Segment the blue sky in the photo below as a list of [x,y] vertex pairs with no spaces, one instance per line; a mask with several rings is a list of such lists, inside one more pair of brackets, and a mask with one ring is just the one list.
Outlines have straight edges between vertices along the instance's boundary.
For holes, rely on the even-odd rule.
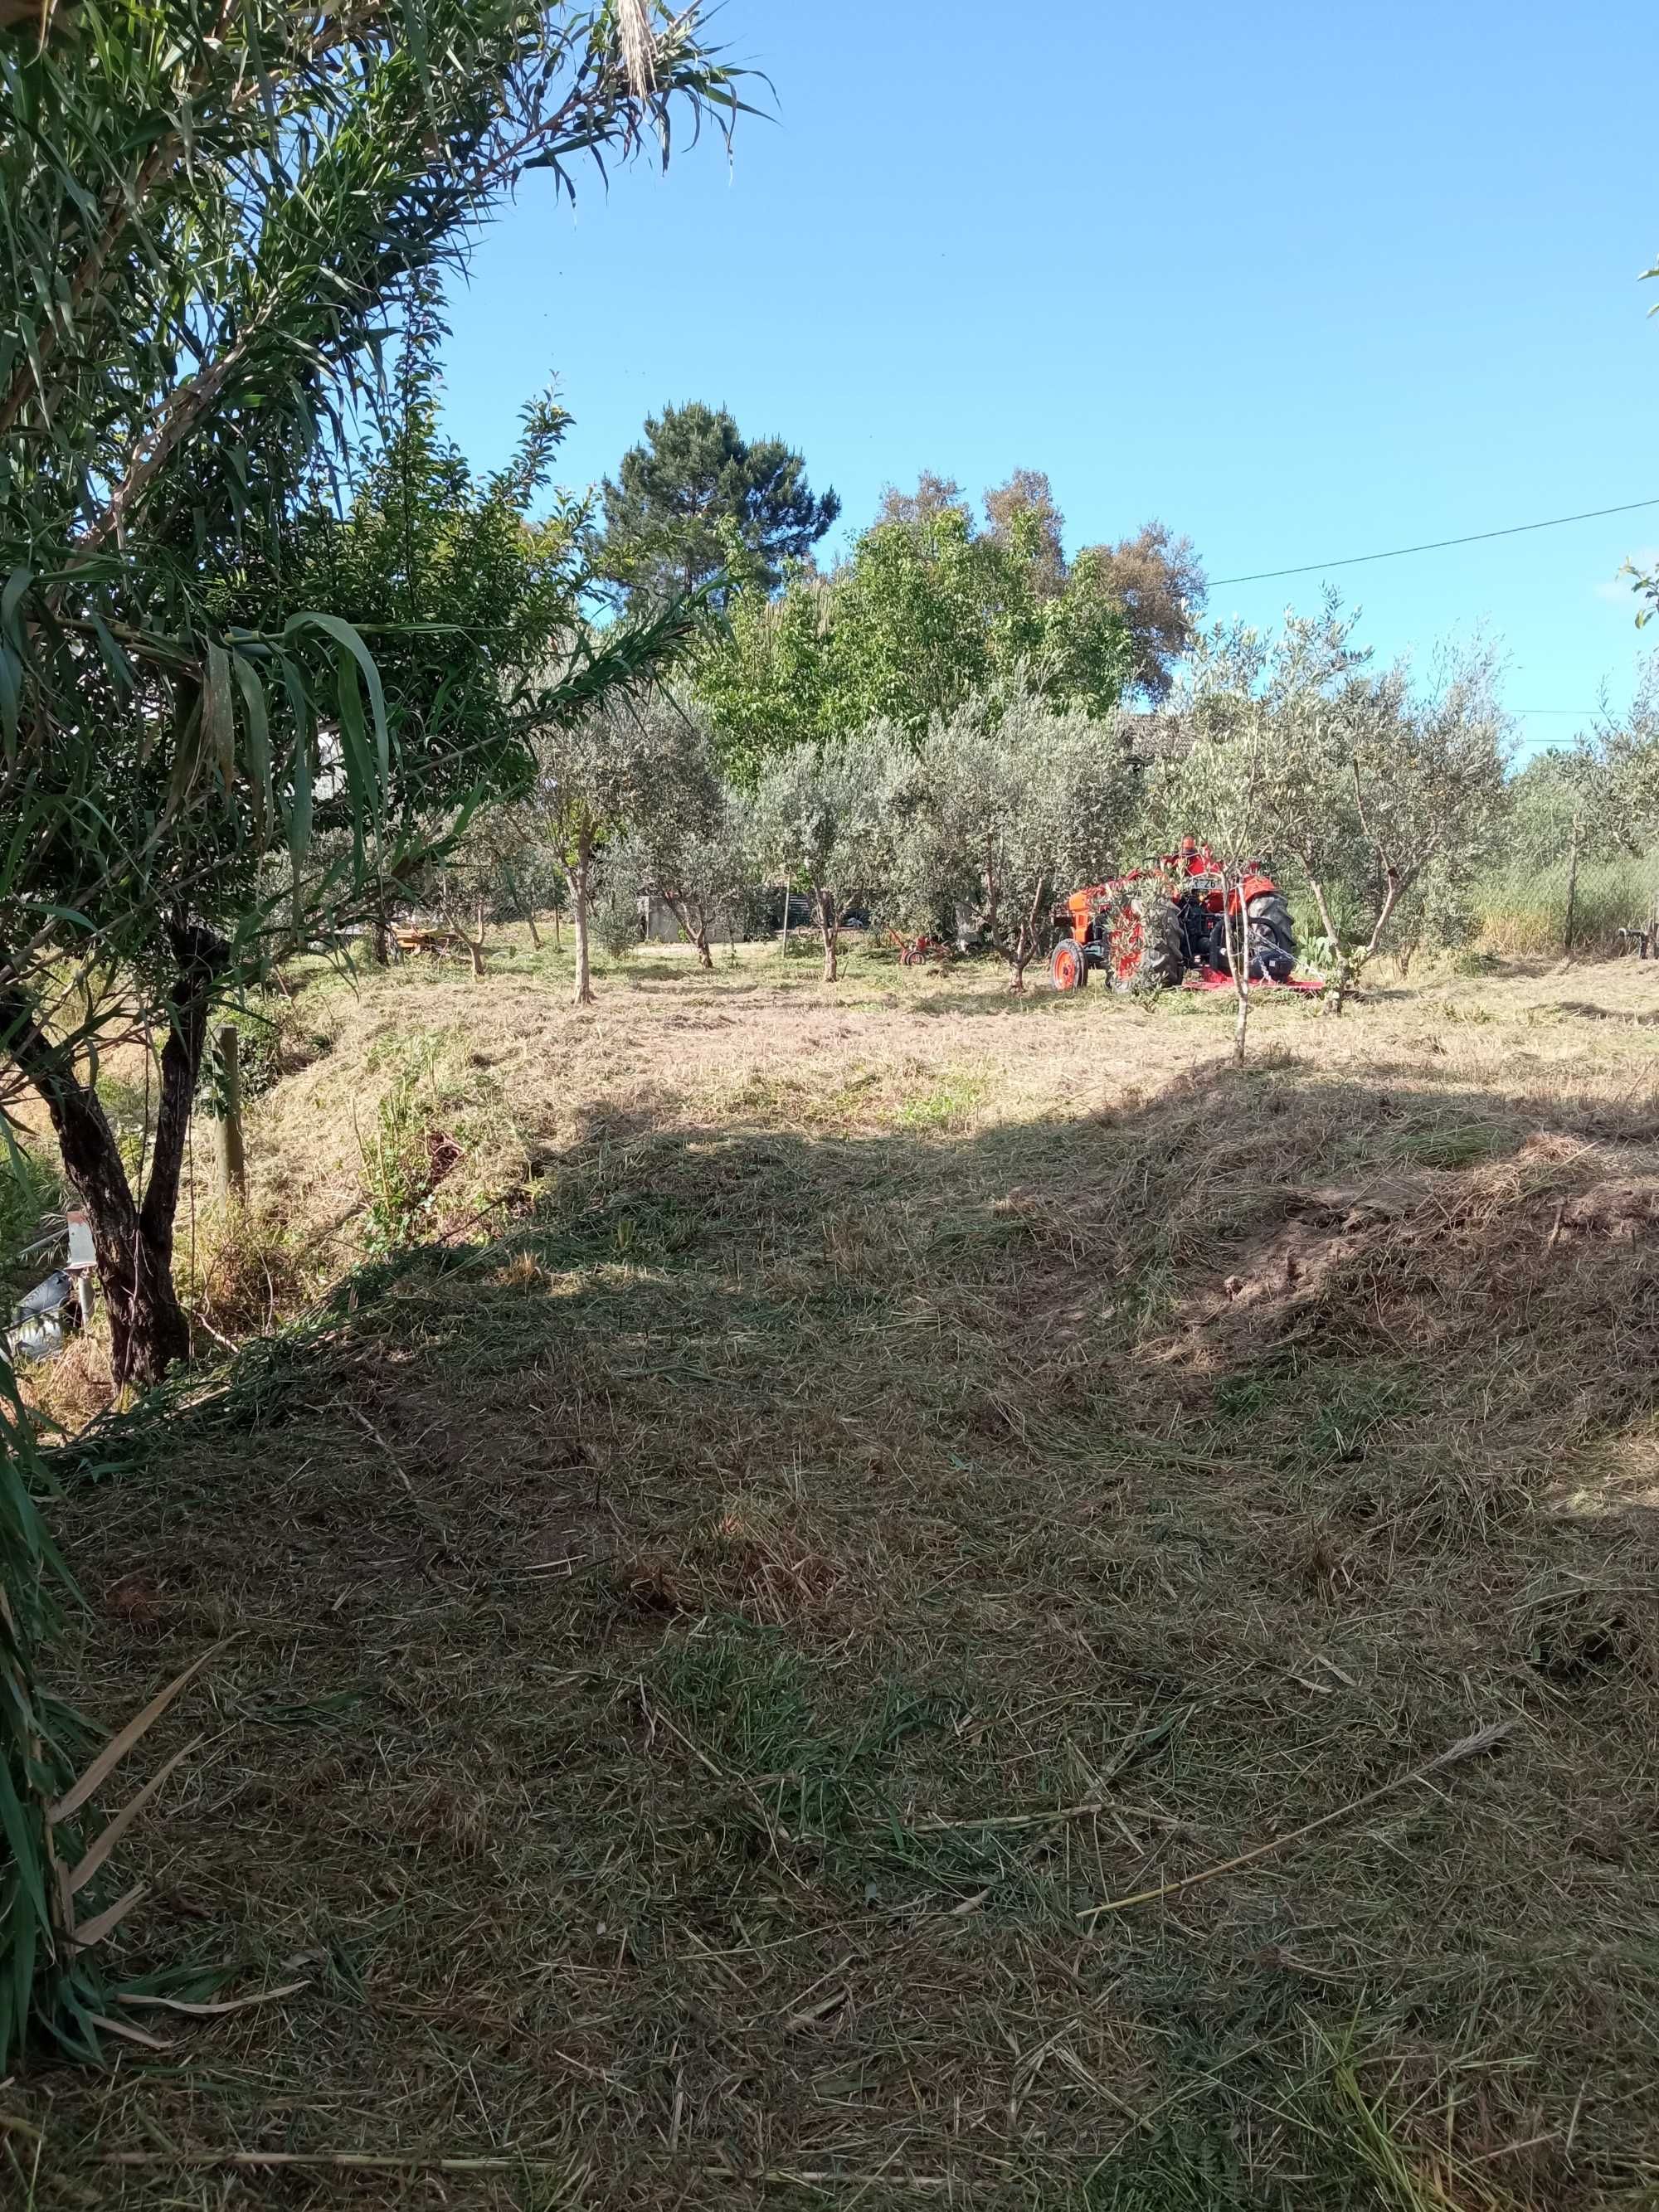
[[[1020,465],[1049,472],[1073,548],[1160,519],[1190,536],[1218,579],[1658,496],[1659,284],[1636,281],[1659,253],[1653,102],[1659,11],[1624,0],[1581,9],[1493,0],[1131,8],[1065,0],[1029,11],[945,0],[726,0],[717,23],[728,47],[774,80],[775,117],[742,125],[731,164],[715,140],[583,191],[574,216],[536,179],[487,236],[452,311],[450,427],[481,465],[506,451],[519,405],[554,374],[576,419],[561,472],[574,484],[604,476],[662,403],[696,398],[730,406],[746,434],[784,434],[861,526],[884,484],[933,466],[977,492]],[[1659,508],[1333,575],[1385,655],[1487,626],[1510,654],[1507,697],[1520,716],[1526,744],[1565,739],[1606,682],[1616,703],[1628,698],[1642,647],[1620,562],[1659,547]],[[1264,621],[1318,596],[1320,575],[1216,590],[1210,611]]]

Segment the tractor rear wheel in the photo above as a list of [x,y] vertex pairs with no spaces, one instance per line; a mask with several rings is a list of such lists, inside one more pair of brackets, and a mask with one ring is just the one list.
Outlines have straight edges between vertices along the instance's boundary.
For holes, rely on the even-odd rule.
[[1155,885],[1144,892],[1126,896],[1111,917],[1107,952],[1107,973],[1113,990],[1126,994],[1179,986],[1185,969],[1180,914],[1166,889]]
[[[1260,893],[1247,902],[1250,937],[1249,971],[1252,980],[1281,983],[1287,981],[1295,968],[1297,955],[1293,923],[1282,893]],[[1218,921],[1212,957],[1220,974],[1231,972],[1226,934]]]
[[1070,937],[1062,939],[1054,946],[1049,964],[1051,982],[1055,990],[1063,993],[1073,993],[1085,988],[1088,981],[1088,965],[1082,948]]
[[1250,967],[1253,979],[1285,982],[1295,968],[1297,953],[1294,927],[1288,905],[1281,893],[1262,893],[1249,901],[1247,906],[1252,939]]

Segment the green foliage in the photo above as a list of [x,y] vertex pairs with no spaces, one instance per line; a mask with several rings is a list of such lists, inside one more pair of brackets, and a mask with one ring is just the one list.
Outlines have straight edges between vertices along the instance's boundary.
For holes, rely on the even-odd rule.
[[1090,571],[1056,594],[1047,592],[1048,548],[1029,512],[1018,517],[1007,535],[975,534],[961,512],[948,507],[916,525],[882,522],[864,535],[835,585],[830,618],[832,687],[836,722],[844,731],[884,719],[918,739],[934,716],[949,717],[975,696],[989,700],[1024,678],[1047,699],[1103,714],[1117,703],[1128,672],[1127,636],[1121,617],[1095,588]]
[[761,869],[753,854],[753,807],[732,790],[713,782],[713,752],[706,751],[692,785],[693,804],[651,807],[636,815],[629,842],[637,884],[668,903],[687,936],[707,960],[708,942],[719,927],[734,926],[746,908]]
[[64,1200],[62,1178],[39,1151],[10,1139],[9,1132],[0,1128],[0,1327],[9,1322],[11,1305],[55,1262],[51,1252],[32,1251],[44,1233],[45,1218],[61,1210]]
[[878,728],[860,741],[795,750],[775,759],[761,781],[747,811],[749,849],[757,874],[769,883],[781,882],[809,893],[825,956],[825,981],[836,981],[840,916],[852,894],[867,895],[888,886],[894,874],[895,790],[902,750],[896,751],[890,733]]
[[1156,704],[1167,698],[1172,688],[1176,665],[1193,649],[1208,591],[1203,570],[1190,541],[1155,521],[1116,544],[1086,549],[1077,556],[1077,568],[1089,567],[1096,589],[1121,612],[1129,635],[1130,688]]
[[526,409],[519,447],[507,466],[482,480],[439,427],[441,387],[434,361],[443,327],[426,297],[417,301],[403,339],[389,435],[372,441],[358,463],[356,493],[343,513],[313,493],[284,532],[285,574],[260,581],[345,617],[371,644],[398,750],[398,809],[412,817],[521,788],[530,771],[523,724],[553,641],[574,634],[593,575],[580,550],[589,509],[560,495],[549,519],[532,520],[532,511],[547,490],[554,457],[569,418],[550,394]]
[[779,438],[745,441],[729,411],[694,402],[647,418],[644,440],[623,455],[617,480],[605,484],[605,526],[600,558],[606,574],[619,587],[654,599],[714,584],[729,570],[769,593],[778,586],[786,562],[804,559],[840,514],[840,501],[833,489],[815,496],[807,483],[803,459]]
[[1138,796],[1134,771],[1115,733],[1078,708],[1058,709],[1031,692],[1018,692],[999,714],[977,701],[931,726],[918,753],[903,762],[889,781],[898,902],[913,925],[927,927],[940,912],[963,911],[971,928],[1009,963],[1012,988],[1022,989],[1024,968],[1048,941],[1052,906],[1068,889],[1109,873],[1133,820]]
[[568,187],[571,161],[608,143],[627,150],[678,100],[733,106],[732,88],[684,18],[665,17],[649,84],[634,82],[611,9],[427,0],[396,20],[348,9],[325,29],[271,0],[222,15],[184,0],[139,15],[122,0],[91,0],[0,35],[10,128],[0,138],[6,313],[0,344],[0,566],[8,574],[0,644],[0,811],[21,828],[0,885],[0,942],[24,962],[42,933],[75,942],[90,933],[170,987],[164,920],[184,908],[235,936],[246,933],[252,865],[274,841],[301,854],[331,822],[349,827],[350,873],[396,861],[394,757],[418,750],[417,732],[388,724],[376,669],[350,628],[292,598],[255,628],[237,619],[250,594],[267,605],[287,513],[320,445],[335,445],[343,407],[374,398],[375,359],[409,287],[463,256],[481,211],[534,165]]
[[362,1186],[366,1200],[365,1250],[374,1259],[404,1251],[420,1240],[430,1224],[435,1195],[428,1131],[428,1065],[423,1063],[401,1072],[377,1105],[374,1124],[367,1133],[356,1127]]
[[730,598],[724,629],[708,634],[693,666],[693,679],[698,696],[708,713],[723,771],[741,790],[752,791],[769,761],[802,744],[821,744],[834,739],[837,728],[830,644],[830,593],[824,578],[797,568],[776,598],[758,587],[740,588]]
[[52,1623],[51,1586],[56,1565],[30,1491],[30,1477],[39,1474],[27,1419],[18,1400],[9,1369],[0,1357],[0,1830],[6,1845],[0,1856],[0,2065],[9,2069],[27,2032],[36,1998],[36,1967],[46,1969],[64,1938],[46,1808],[68,1782],[68,1769],[50,1753],[53,1731],[40,1707],[41,1691],[35,1672],[36,1652]]
[[626,841],[609,851],[592,901],[592,930],[601,950],[613,961],[623,960],[637,951],[640,942],[638,889],[640,868],[631,847]]
[[933,718],[949,718],[973,697],[994,714],[1014,691],[1030,688],[1056,707],[1076,706],[1099,718],[1116,706],[1131,673],[1130,633],[1089,556],[1056,585],[1054,543],[1045,515],[1033,507],[1010,508],[994,530],[976,533],[966,509],[949,500],[920,496],[908,507],[896,499],[829,579],[796,570],[775,601],[757,586],[738,591],[731,605],[728,634],[705,652],[696,677],[731,773],[751,783],[769,758],[797,744],[846,741],[880,722],[919,743]]
[[1317,617],[1291,616],[1272,635],[1237,623],[1218,627],[1198,642],[1188,684],[1194,744],[1158,764],[1147,787],[1150,832],[1165,841],[1188,830],[1201,836],[1229,866],[1259,858],[1300,867],[1334,947],[1363,935],[1372,952],[1388,934],[1397,946],[1460,941],[1467,917],[1468,886],[1492,850],[1506,811],[1506,723],[1495,702],[1497,664],[1486,647],[1442,652],[1425,684],[1404,659],[1374,677],[1364,670],[1369,655],[1354,642],[1356,618],[1331,597]]

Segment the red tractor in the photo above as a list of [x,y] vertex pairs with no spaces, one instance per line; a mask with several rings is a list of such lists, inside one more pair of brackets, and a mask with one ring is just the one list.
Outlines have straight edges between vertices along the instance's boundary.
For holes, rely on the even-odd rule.
[[1176,851],[1114,879],[1075,891],[1055,912],[1055,923],[1063,931],[1049,958],[1051,980],[1057,990],[1074,991],[1086,985],[1091,968],[1103,970],[1111,988],[1123,993],[1178,986],[1189,969],[1230,973],[1229,922],[1235,944],[1239,940],[1241,904],[1249,921],[1251,979],[1282,983],[1290,978],[1297,957],[1289,905],[1261,862],[1249,862],[1232,886],[1211,850],[1187,836]]

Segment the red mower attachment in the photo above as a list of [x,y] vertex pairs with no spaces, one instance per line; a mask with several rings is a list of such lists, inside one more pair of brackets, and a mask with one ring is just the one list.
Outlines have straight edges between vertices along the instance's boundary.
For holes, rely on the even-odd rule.
[[1050,955],[1050,978],[1056,990],[1072,992],[1085,986],[1091,969],[1101,969],[1111,988],[1123,993],[1176,987],[1191,973],[1230,977],[1229,922],[1237,944],[1242,915],[1248,918],[1251,980],[1277,983],[1289,981],[1297,961],[1294,932],[1287,903],[1262,863],[1249,862],[1234,886],[1209,848],[1187,836],[1175,851],[1117,878],[1074,891],[1054,915],[1061,933]]

